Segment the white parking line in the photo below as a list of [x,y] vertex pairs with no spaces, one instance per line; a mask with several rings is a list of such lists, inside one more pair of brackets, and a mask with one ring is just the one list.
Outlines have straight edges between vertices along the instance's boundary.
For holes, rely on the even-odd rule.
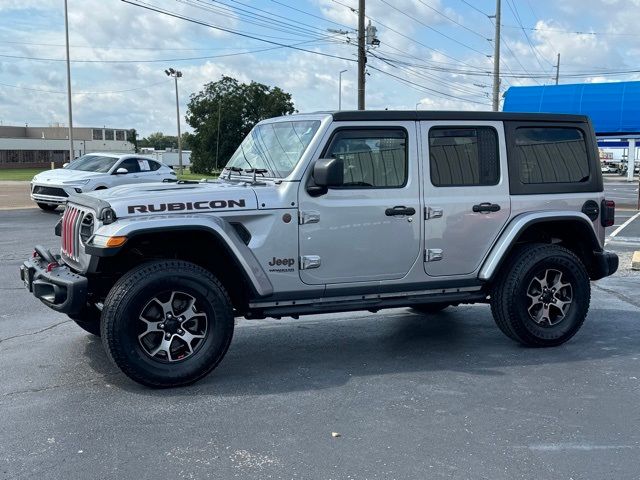
[[609,235],[609,237],[605,243],[605,245],[613,238],[625,228],[632,222],[637,218],[640,216],[640,212],[637,213],[631,217]]

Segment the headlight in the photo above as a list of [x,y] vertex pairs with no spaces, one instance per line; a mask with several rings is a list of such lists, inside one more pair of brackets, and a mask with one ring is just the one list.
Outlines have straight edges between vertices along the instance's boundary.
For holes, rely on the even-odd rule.
[[89,183],[90,181],[90,179],[85,179],[87,180],[79,180],[67,181],[61,182],[65,185],[85,185]]

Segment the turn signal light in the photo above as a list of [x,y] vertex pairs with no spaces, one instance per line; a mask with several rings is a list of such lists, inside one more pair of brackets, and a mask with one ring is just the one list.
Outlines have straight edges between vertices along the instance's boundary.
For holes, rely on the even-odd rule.
[[126,236],[112,236],[114,237],[109,237],[106,242],[106,247],[112,248],[115,247],[119,247],[123,245],[126,242],[127,238]]

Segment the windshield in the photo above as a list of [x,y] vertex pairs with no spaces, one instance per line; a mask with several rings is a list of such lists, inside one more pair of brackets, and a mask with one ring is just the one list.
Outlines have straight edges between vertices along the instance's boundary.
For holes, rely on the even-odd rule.
[[265,176],[286,177],[293,169],[302,156],[319,127],[320,121],[315,121],[288,121],[265,124],[254,127],[240,145],[227,164],[225,168],[248,170],[255,169],[266,170]]
[[84,155],[75,160],[68,165],[65,169],[71,170],[75,170],[91,172],[106,173],[113,167],[118,160],[118,158],[114,157],[95,155]]

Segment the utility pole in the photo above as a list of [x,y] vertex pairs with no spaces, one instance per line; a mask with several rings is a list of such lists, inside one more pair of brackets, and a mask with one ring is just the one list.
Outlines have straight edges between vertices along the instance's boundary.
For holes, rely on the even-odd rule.
[[559,81],[559,77],[560,59],[560,53],[558,53],[557,56],[556,73],[555,80],[555,84],[558,85]]
[[65,33],[66,43],[66,58],[67,80],[68,113],[69,131],[68,138],[69,136],[69,162],[74,161],[74,151],[73,130],[72,107],[71,84],[70,61],[69,36],[68,27],[68,15],[67,0],[64,0]]
[[218,108],[218,113],[217,130],[216,151],[216,157],[215,164],[216,170],[218,169],[219,153],[220,128],[221,116],[221,102],[219,99]]
[[174,78],[175,84],[176,111],[177,119],[178,158],[179,172],[182,176],[183,171],[182,152],[182,146],[180,126],[179,100],[178,93],[178,78],[182,77],[182,72],[176,70],[172,68],[167,69],[169,70],[165,70],[166,75]]
[[500,48],[501,38],[500,34],[501,22],[501,0],[496,0],[495,28],[494,43],[494,57],[493,80],[493,84],[492,107],[493,111],[499,111],[499,98],[500,76]]
[[365,0],[359,0],[358,19],[358,110],[365,110],[365,71],[366,61],[365,38]]
[[342,74],[348,71],[349,70],[345,69],[339,72],[339,96],[338,101],[339,99],[338,111],[342,110],[341,109],[342,88]]

